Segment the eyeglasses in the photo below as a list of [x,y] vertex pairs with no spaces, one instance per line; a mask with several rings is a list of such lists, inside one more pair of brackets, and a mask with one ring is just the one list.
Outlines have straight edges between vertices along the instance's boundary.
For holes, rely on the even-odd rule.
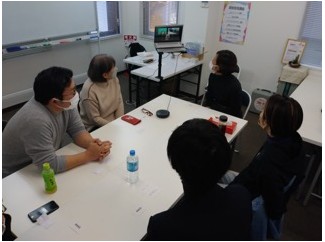
[[142,108],[141,111],[145,114],[149,116],[152,116],[154,114],[148,110],[144,108]]

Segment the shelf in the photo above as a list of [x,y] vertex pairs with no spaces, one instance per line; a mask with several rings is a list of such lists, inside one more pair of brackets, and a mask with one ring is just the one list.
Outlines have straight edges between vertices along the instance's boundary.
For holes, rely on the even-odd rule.
[[54,47],[64,46],[68,44],[72,44],[81,43],[87,41],[91,41],[98,40],[98,31],[91,31],[91,32],[62,36],[54,38],[42,39],[26,42],[16,43],[2,46],[2,59],[4,60],[18,57],[51,50]]

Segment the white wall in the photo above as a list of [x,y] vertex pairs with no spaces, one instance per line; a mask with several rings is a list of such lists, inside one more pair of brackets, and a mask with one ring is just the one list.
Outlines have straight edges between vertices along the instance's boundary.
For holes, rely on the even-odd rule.
[[[209,74],[208,63],[217,50],[229,49],[235,52],[242,70],[240,78],[243,88],[251,92],[256,88],[262,88],[276,91],[277,80],[281,71],[281,59],[284,47],[288,38],[297,38],[304,13],[306,2],[252,2],[251,12],[248,23],[248,29],[245,43],[241,45],[218,42],[224,2],[209,1],[209,8],[201,8],[201,1],[181,1],[180,6],[180,23],[184,24],[183,42],[192,41],[199,41],[204,42],[206,51],[202,75],[201,94],[202,94]],[[78,82],[82,83],[86,76],[86,72],[91,58],[98,53],[97,42],[89,43],[84,42],[79,44],[73,44],[61,47],[55,47],[49,51],[37,53],[2,61],[2,108],[26,101],[31,97],[34,78],[40,71],[54,65],[67,67],[72,69]],[[121,15],[122,23],[121,30],[123,34],[136,34],[140,43],[149,51],[154,50],[153,40],[140,38],[140,1],[135,1],[121,2],[122,10]],[[128,52],[124,45],[123,36],[116,38],[101,41],[100,52],[112,55],[116,60],[120,71],[125,69],[124,58]]]
[[[101,41],[99,47],[96,41],[91,43],[85,42],[54,47],[51,50],[24,56],[3,60],[2,65],[2,108],[6,108],[26,101],[34,95],[32,89],[35,77],[40,71],[54,65],[66,67],[73,70],[77,84],[81,84],[87,78],[86,74],[90,60],[95,55],[99,53],[106,53],[113,56],[116,60],[117,66],[120,71],[125,69],[125,65],[123,61],[128,52],[124,45],[123,36],[119,36],[114,38],[105,39]],[[121,32],[127,34],[135,34],[139,36],[139,11],[140,9],[139,2],[121,2],[122,9],[121,14],[122,21]],[[152,41],[147,41],[144,44],[149,50],[153,50],[153,46]]]
[[182,41],[185,43],[188,42],[194,42],[194,41],[198,42],[205,43],[206,37],[206,29],[208,13],[208,8],[202,8],[201,6],[201,2],[199,1],[194,1],[190,2],[181,2],[181,6],[180,13],[181,17],[180,19],[182,24],[184,24],[183,35]]
[[122,17],[123,23],[122,21],[123,34],[130,35],[137,35],[138,41],[139,43],[145,47],[147,51],[152,51],[154,50],[153,39],[150,39],[140,38],[140,2],[138,1],[129,1],[125,2],[122,2],[122,7],[123,11],[122,13]]
[[219,34],[222,20],[223,8],[223,2],[209,2],[208,31],[207,44],[213,51],[208,53],[210,59],[217,50],[226,49],[232,50],[237,56],[239,65],[241,66],[241,73],[240,80],[243,88],[247,90],[251,93],[255,88],[261,88],[276,91],[278,77],[280,76],[282,66],[281,61],[283,52],[288,38],[297,39],[303,18],[306,2],[296,2],[292,1],[288,2],[281,1],[273,2],[252,2],[247,31],[246,40],[243,45],[238,45],[221,42],[219,42]]
[[88,68],[89,62],[92,56],[98,52],[98,47],[96,43],[89,43],[84,42],[80,43],[63,46],[55,47],[48,51],[33,54],[5,60],[2,61],[2,109],[28,100],[33,95],[32,86],[33,88],[34,79],[38,73],[42,70],[52,66],[60,66],[72,69],[76,78],[76,82],[80,82],[84,81],[86,77],[85,74]]

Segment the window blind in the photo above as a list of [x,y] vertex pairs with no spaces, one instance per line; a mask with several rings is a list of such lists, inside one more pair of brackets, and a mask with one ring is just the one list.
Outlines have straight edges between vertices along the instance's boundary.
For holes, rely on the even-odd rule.
[[304,19],[302,25],[300,33],[300,38],[306,42],[306,46],[301,61],[302,64],[306,64],[312,66],[321,67],[322,63],[322,1],[311,1],[307,2]]

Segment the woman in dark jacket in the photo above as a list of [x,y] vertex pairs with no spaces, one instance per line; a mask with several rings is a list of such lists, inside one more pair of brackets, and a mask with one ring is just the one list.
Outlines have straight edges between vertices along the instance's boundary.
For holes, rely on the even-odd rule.
[[239,68],[237,64],[237,58],[235,54],[229,50],[219,50],[216,54],[212,60],[209,65],[211,72],[208,83],[206,98],[204,105],[209,107],[212,109],[231,115],[241,118],[242,117],[241,106],[242,106],[241,95],[242,90],[241,85],[239,81],[232,73],[239,73]]
[[232,183],[239,183],[243,185],[250,191],[253,202],[253,211],[256,202],[264,204],[263,209],[268,219],[281,221],[282,217],[286,210],[286,205],[292,190],[298,185],[303,176],[305,166],[304,157],[302,146],[302,140],[300,136],[297,132],[301,125],[303,120],[303,112],[299,103],[294,99],[276,94],[270,97],[263,112],[261,112],[258,123],[266,132],[268,136],[266,141],[258,153],[248,167],[243,170],[234,180]]

